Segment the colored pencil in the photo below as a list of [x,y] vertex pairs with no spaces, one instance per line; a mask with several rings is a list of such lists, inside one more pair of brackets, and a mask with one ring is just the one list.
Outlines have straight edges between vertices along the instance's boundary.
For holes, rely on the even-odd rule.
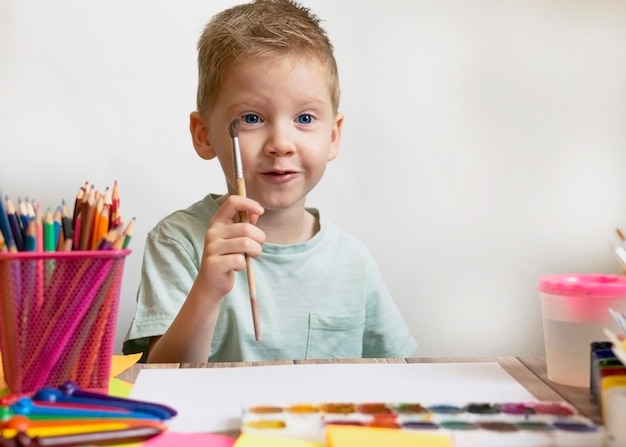
[[109,220],[111,219],[112,207],[113,200],[112,199],[112,193],[111,189],[112,188],[106,187],[103,195],[104,197],[104,206],[109,208]]
[[36,237],[37,239],[37,249],[36,251],[40,252],[44,251],[44,217],[41,212],[40,203],[35,203],[34,205],[35,215],[34,219],[36,223],[37,233]]
[[[72,219],[69,214],[69,210],[67,205],[63,199],[61,210],[61,216],[62,228],[65,239],[71,242],[73,238],[74,230],[72,222]],[[71,244],[70,247],[71,249]]]
[[26,202],[21,200],[21,198],[18,198],[17,212],[21,225],[24,236],[26,235],[26,231],[30,220],[29,216]]
[[121,221],[120,210],[120,198],[118,181],[115,179],[113,187],[111,200],[110,223],[111,228],[116,228],[120,225]]
[[79,214],[74,222],[73,239],[73,241],[72,246],[73,250],[79,250],[80,244],[81,231],[82,223],[81,214]]
[[102,194],[97,198],[94,216],[93,229],[92,229],[90,241],[88,245],[88,249],[96,249],[97,246],[102,238],[106,235],[106,231],[108,230],[108,221],[107,223],[107,227],[104,232],[101,232],[99,228],[99,223],[104,207],[104,198]]
[[4,201],[0,193],[0,231],[3,233],[4,239],[9,251],[18,251],[12,233],[11,227],[5,205]]
[[44,238],[44,251],[55,251],[56,247],[54,220],[52,212],[47,208],[44,218],[43,228]]
[[25,251],[32,252],[37,251],[37,224],[35,220],[32,220],[28,223],[25,238]]
[[128,225],[126,227],[123,234],[124,234],[124,241],[122,247],[123,249],[127,249],[132,238],[133,233],[136,219],[134,216],[130,221]]
[[8,250],[8,248],[5,242],[5,240],[2,232],[0,230],[0,252],[7,252]]
[[81,232],[80,237],[79,250],[88,250],[90,247],[91,237],[93,229],[96,209],[96,189],[92,187],[86,199],[82,201],[81,210]]
[[82,201],[83,203],[83,198],[86,192],[89,185],[89,182],[85,182],[85,185],[81,186],[78,191],[75,200],[72,219],[74,223],[81,211]]
[[123,224],[123,221],[121,221],[119,226],[115,229],[117,232],[117,238],[114,242],[112,248],[115,250],[119,250],[123,249],[123,247],[125,240],[124,229],[122,228]]
[[118,237],[118,232],[115,228],[108,231],[106,235],[98,242],[96,249],[99,250],[108,250],[112,249],[115,241]]
[[21,228],[15,207],[12,201],[6,196],[6,211],[10,226],[10,230],[16,245],[18,251],[24,250],[23,232]]
[[61,210],[61,206],[57,206],[53,215],[54,231],[55,248],[58,244],[59,239],[60,235],[62,226],[61,218],[62,214]]

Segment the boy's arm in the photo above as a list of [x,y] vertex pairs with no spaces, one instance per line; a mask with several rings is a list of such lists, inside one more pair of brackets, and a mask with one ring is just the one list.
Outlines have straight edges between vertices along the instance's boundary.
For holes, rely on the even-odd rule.
[[203,289],[196,280],[188,296],[171,325],[162,336],[151,338],[149,352],[147,361],[151,363],[202,363],[207,361],[209,355],[212,338],[217,321],[221,299],[207,297]]
[[[244,253],[254,257],[260,254],[265,235],[259,228],[253,225],[263,210],[255,201],[240,196],[229,196],[211,220],[205,234],[203,251],[198,273],[188,294],[176,316],[169,327],[159,339],[150,343],[150,351],[147,362],[177,363],[186,362],[193,363],[206,362],[209,356],[211,343],[217,322],[221,301],[233,289],[235,272],[242,270],[246,267]],[[247,212],[251,215],[250,223],[236,223],[235,220],[241,210]]]

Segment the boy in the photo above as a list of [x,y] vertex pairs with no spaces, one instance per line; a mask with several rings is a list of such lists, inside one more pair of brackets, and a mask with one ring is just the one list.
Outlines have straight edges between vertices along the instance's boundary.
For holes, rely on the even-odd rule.
[[[327,163],[337,156],[344,117],[338,112],[339,83],[332,45],[315,14],[291,0],[259,0],[227,9],[213,17],[204,30],[198,44],[199,85],[197,95],[197,110],[190,114],[190,131],[197,154],[204,159],[218,158],[226,178],[228,193],[222,196],[210,194],[185,210],[177,211],[161,220],[147,236],[136,313],[124,343],[124,353],[143,351],[149,362],[206,362],[348,357],[406,357],[414,355],[416,343],[382,281],[375,261],[362,243],[334,226],[317,209],[305,208],[306,197],[323,175]],[[245,268],[245,255],[253,258],[262,334],[260,342],[255,340]],[[239,120],[239,137],[247,197],[238,196],[233,165],[232,139],[228,129],[233,120]],[[238,221],[239,212],[248,213],[249,223]]]

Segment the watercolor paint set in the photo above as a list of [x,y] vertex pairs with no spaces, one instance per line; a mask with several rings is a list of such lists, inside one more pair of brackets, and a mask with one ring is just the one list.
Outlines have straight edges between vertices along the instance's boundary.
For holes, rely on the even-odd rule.
[[371,403],[337,403],[247,406],[243,412],[241,432],[245,433],[264,434],[325,443],[325,427],[332,424],[369,427],[378,427],[443,434],[448,435],[455,447],[517,446],[532,447],[592,447],[604,445],[604,428],[580,413],[566,402],[469,403],[461,404],[389,403],[375,402]]

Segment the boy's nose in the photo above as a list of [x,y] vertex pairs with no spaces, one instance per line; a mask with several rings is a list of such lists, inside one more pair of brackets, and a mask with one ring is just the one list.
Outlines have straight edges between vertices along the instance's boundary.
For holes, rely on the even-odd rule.
[[294,141],[290,134],[288,129],[283,128],[280,126],[274,126],[265,144],[264,151],[268,156],[287,156],[293,154],[295,151],[295,146]]

